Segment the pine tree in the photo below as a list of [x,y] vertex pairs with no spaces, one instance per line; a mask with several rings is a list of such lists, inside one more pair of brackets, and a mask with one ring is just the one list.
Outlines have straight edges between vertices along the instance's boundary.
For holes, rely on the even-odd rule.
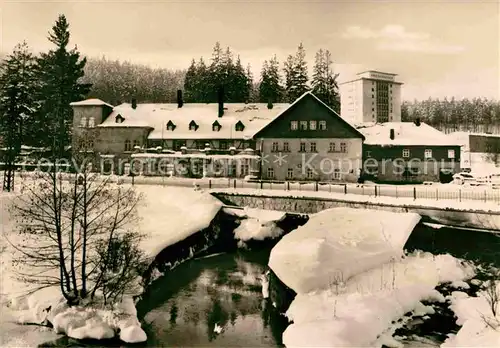
[[294,73],[294,79],[293,77],[294,82],[291,99],[293,101],[299,97],[304,93],[309,90],[308,84],[308,71],[306,59],[306,53],[302,43],[301,42],[296,53],[294,69],[293,71]]
[[196,93],[196,102],[205,103],[209,102],[210,94],[210,89],[212,85],[210,78],[210,72],[207,67],[203,58],[204,57],[200,57],[197,66],[197,72],[196,89],[195,87]]
[[286,100],[289,101],[291,100],[293,102],[292,98],[293,92],[292,90],[294,86],[294,76],[295,60],[293,56],[289,54],[284,64],[285,86]]
[[184,86],[185,98],[187,102],[196,102],[198,97],[197,92],[197,86],[199,77],[197,68],[196,63],[193,58],[191,64],[188,69],[185,76]]
[[269,103],[275,103],[279,102],[281,98],[282,88],[280,82],[279,67],[279,63],[275,55],[269,61],[265,61],[263,65],[261,76],[261,80],[259,88],[259,101]]
[[35,130],[30,125],[33,120],[33,116],[39,107],[39,103],[36,97],[36,88],[38,84],[36,73],[36,57],[30,52],[27,44],[24,42],[15,47],[12,54],[8,55],[2,63],[0,73],[0,133],[2,138],[7,139],[7,132],[14,130],[13,135],[19,146],[24,143],[29,144]]
[[[210,102],[217,102],[217,92],[218,88],[222,87],[224,83],[225,77],[224,59],[222,49],[220,45],[220,42],[216,42],[214,46],[212,54],[211,63],[208,69],[208,74],[209,78],[207,79],[205,87],[207,87],[207,97]],[[227,62],[227,56],[226,59]]]
[[338,74],[334,74],[331,67],[333,63],[330,51],[321,49],[316,53],[315,60],[315,64],[313,70],[312,89],[314,94],[326,104],[340,114],[340,107],[338,87],[337,80]]
[[39,106],[35,91],[37,83],[35,71],[35,58],[29,51],[27,44],[24,42],[15,47],[13,51],[2,63],[0,71],[0,141],[7,150],[4,153],[5,156],[0,156],[0,161],[6,163],[4,174],[3,190],[10,191],[14,190],[14,163],[19,153],[24,140],[32,137],[24,137],[28,129],[28,133],[33,130],[28,126],[32,120],[33,115]]
[[56,47],[47,53],[42,53],[38,61],[38,73],[41,84],[40,92],[42,101],[42,108],[39,114],[39,121],[46,122],[44,128],[48,131],[42,141],[47,146],[51,146],[58,156],[63,156],[65,147],[70,144],[71,134],[72,110],[69,103],[84,99],[90,90],[91,85],[80,82],[84,74],[84,69],[86,62],[86,58],[81,59],[76,47],[68,52],[67,48],[70,38],[69,25],[64,15],[60,15],[52,29],[48,38]]
[[248,64],[246,70],[246,79],[247,83],[246,86],[246,90],[245,101],[248,102],[255,101],[253,100],[255,91],[254,90],[253,74],[251,70],[251,66],[252,65]]

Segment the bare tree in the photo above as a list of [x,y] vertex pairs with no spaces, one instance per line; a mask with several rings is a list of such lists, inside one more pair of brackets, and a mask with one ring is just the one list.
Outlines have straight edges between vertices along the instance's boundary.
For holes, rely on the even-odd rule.
[[[87,133],[74,142],[72,167],[77,171],[73,173],[62,173],[57,168],[58,161],[52,158],[50,170],[37,173],[34,179],[15,200],[10,213],[16,218],[18,232],[25,237],[21,245],[15,245],[17,251],[18,275],[20,279],[38,284],[38,287],[59,286],[62,294],[69,305],[79,304],[84,299],[94,299],[96,294],[112,300],[118,300],[140,274],[144,257],[137,244],[143,236],[137,232],[138,215],[136,210],[141,198],[132,187],[113,184],[109,180],[92,171],[92,140]],[[120,272],[114,283],[109,280],[110,274],[116,274]]]

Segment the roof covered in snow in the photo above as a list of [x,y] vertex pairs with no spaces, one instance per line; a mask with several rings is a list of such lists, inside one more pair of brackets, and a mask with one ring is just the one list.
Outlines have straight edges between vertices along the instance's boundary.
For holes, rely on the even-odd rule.
[[107,106],[111,108],[113,108],[113,106],[99,99],[94,98],[92,99],[88,99],[76,102],[74,102],[70,103],[70,106]]
[[482,133],[475,132],[457,131],[458,132],[453,132],[448,134],[449,137],[457,138],[466,139],[470,136],[474,136],[491,137],[500,137],[500,134]]
[[[365,144],[370,145],[382,145],[417,146],[421,145],[434,146],[459,146],[458,141],[425,123],[421,123],[418,127],[414,122],[388,122],[386,123],[365,123],[356,125],[356,128],[365,135]],[[394,140],[390,139],[390,130],[394,128]]]
[[[266,126],[290,105],[283,103],[273,105],[272,109],[267,109],[267,104],[257,103],[250,104],[236,103],[224,103],[224,113],[222,117],[218,117],[218,103],[205,104],[197,103],[186,103],[180,109],[176,103],[166,104],[137,104],[136,110],[132,108],[130,104],[125,103],[114,107],[113,111],[99,127],[151,127],[155,129],[149,134],[149,139],[250,139],[260,130]],[[190,124],[196,124],[196,130],[190,130]],[[242,130],[237,132],[237,124],[243,125]],[[214,130],[214,125],[220,125],[220,130]],[[171,124],[175,127],[167,127]]]

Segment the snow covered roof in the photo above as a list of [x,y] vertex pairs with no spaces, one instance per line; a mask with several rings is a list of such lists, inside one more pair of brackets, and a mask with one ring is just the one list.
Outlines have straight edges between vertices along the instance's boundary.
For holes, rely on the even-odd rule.
[[458,132],[453,132],[448,134],[448,136],[455,138],[467,138],[472,135],[473,136],[493,137],[500,137],[500,134],[482,133],[475,132],[457,131]]
[[[356,124],[356,128],[366,136],[365,144],[370,145],[397,145],[416,146],[420,145],[449,146],[460,146],[459,142],[440,131],[432,127],[425,123],[421,123],[418,127],[414,122],[389,122],[380,124],[374,123]],[[394,129],[394,139],[390,140],[390,129]]]
[[[132,108],[130,104],[125,103],[115,107],[113,111],[99,127],[149,127],[154,128],[147,138],[152,139],[251,139],[256,133],[267,125],[286,109],[290,106],[284,103],[274,104],[272,109],[268,109],[266,104],[260,103],[256,104],[224,103],[224,113],[222,117],[218,117],[218,103],[205,104],[199,103],[186,103],[180,109],[176,103],[166,104],[137,104],[136,110]],[[241,122],[243,131],[236,131],[236,125]],[[220,130],[214,130],[213,125],[217,121],[220,126]],[[190,130],[190,125],[194,121],[196,130]],[[168,124],[176,126],[172,128],[167,127]]]
[[70,103],[70,106],[103,106],[103,105],[113,108],[113,106],[99,99],[93,98],[92,99],[88,99],[76,102],[74,102]]

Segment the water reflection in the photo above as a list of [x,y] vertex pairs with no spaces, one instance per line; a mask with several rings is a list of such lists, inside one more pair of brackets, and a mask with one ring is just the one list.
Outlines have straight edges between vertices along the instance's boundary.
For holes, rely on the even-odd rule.
[[257,347],[275,347],[281,344],[281,338],[286,322],[262,296],[260,276],[265,272],[269,253],[239,252],[232,254],[225,254],[203,259],[190,261],[176,268],[158,282],[154,284],[139,307],[139,312],[149,311],[143,316],[148,328],[148,346],[178,346]]

